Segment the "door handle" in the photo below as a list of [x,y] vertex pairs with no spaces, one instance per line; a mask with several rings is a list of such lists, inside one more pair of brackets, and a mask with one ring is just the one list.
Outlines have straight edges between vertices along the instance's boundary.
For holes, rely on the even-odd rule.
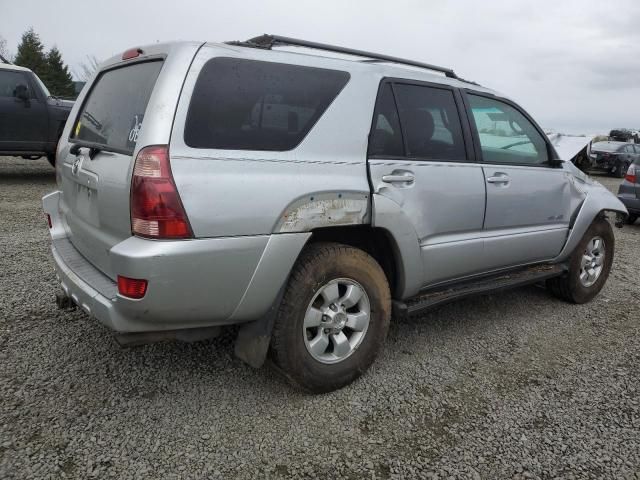
[[498,184],[506,184],[510,183],[510,177],[507,175],[503,173],[497,173],[493,176],[489,177],[486,179],[487,183]]
[[382,176],[382,181],[386,183],[413,183],[415,180],[415,175],[408,173],[404,174],[394,174],[386,175]]

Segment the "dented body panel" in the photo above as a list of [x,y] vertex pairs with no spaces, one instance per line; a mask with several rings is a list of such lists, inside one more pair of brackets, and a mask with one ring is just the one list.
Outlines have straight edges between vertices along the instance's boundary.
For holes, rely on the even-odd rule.
[[581,200],[573,212],[567,238],[562,250],[552,261],[561,262],[567,259],[572,253],[593,221],[599,216],[609,213],[619,214],[626,218],[628,212],[624,204],[605,187],[582,172],[570,162],[565,162],[564,167],[571,175],[572,190],[575,201]]

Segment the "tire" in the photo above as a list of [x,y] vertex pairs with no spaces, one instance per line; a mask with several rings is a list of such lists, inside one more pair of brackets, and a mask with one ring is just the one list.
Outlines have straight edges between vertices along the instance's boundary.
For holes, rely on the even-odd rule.
[[[389,327],[391,308],[390,290],[385,274],[380,266],[370,255],[354,247],[336,243],[316,243],[306,247],[292,270],[275,322],[271,342],[271,357],[276,366],[294,386],[313,393],[329,392],[343,387],[355,380],[370,367],[383,347]],[[352,307],[345,291],[356,292],[359,286],[364,292],[358,303]],[[336,345],[338,341],[344,346],[344,338],[349,338],[349,353],[338,352]],[[364,327],[353,319],[362,318],[369,306],[368,324]],[[332,294],[336,285],[338,295]],[[356,330],[350,329],[350,324],[356,326]],[[311,326],[317,324],[331,328]],[[340,298],[335,303],[330,298]],[[345,325],[345,314],[349,320]]]
[[628,168],[628,165],[626,169],[624,164],[622,162],[618,162],[616,166],[611,172],[614,177],[619,178],[624,178],[625,175]]
[[55,155],[53,154],[48,154],[47,156],[47,160],[50,164],[51,166],[55,168],[56,162]]
[[[600,217],[593,222],[572,254],[569,261],[569,271],[564,275],[547,281],[547,288],[557,297],[571,303],[581,304],[589,301],[595,297],[603,287],[609,275],[614,255],[615,238],[610,223],[605,218]],[[592,247],[591,241],[598,237],[604,241],[604,257],[601,261],[601,269],[595,281],[591,284],[583,282],[581,278],[583,256],[588,248]],[[597,261],[598,256],[594,257]]]
[[627,216],[626,222],[628,225],[632,225],[637,221],[638,217],[638,215],[634,214],[629,214],[628,218]]

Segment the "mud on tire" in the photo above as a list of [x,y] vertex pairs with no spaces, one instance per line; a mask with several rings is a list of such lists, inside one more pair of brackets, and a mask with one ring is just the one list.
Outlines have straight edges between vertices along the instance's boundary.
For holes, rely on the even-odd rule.
[[[278,312],[273,331],[270,351],[273,362],[294,386],[313,393],[327,392],[338,389],[350,383],[367,370],[382,349],[389,327],[391,308],[390,290],[385,274],[375,259],[363,251],[353,247],[336,243],[314,243],[305,248],[293,269]],[[338,342],[347,337],[354,348],[346,350]],[[362,319],[365,312],[370,311],[367,323],[356,324],[354,318]],[[357,304],[353,303],[359,286],[364,291]],[[314,340],[326,342],[326,352],[316,344]],[[322,335],[328,335],[329,341],[325,340]],[[331,300],[332,296],[340,299],[336,301]]]

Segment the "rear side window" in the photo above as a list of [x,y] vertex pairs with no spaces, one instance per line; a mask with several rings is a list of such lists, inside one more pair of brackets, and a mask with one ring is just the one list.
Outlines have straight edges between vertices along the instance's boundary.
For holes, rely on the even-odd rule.
[[514,107],[498,100],[475,95],[468,95],[472,114],[479,137],[484,162],[526,165],[534,165],[546,163],[548,159],[546,141],[530,121]]
[[85,142],[98,145],[113,151],[129,154],[133,152],[142,123],[147,105],[162,66],[162,61],[153,61],[133,64],[124,67],[105,71],[98,77],[82,107],[73,130],[72,138],[80,143]]
[[187,145],[194,148],[247,150],[287,151],[295,148],[303,139],[350,79],[347,72],[293,65],[231,58],[214,58],[207,62],[200,73],[192,95],[186,121],[184,139]]
[[438,160],[466,160],[466,154],[460,119],[452,90],[417,85],[395,84],[394,86],[405,142],[407,157]]

